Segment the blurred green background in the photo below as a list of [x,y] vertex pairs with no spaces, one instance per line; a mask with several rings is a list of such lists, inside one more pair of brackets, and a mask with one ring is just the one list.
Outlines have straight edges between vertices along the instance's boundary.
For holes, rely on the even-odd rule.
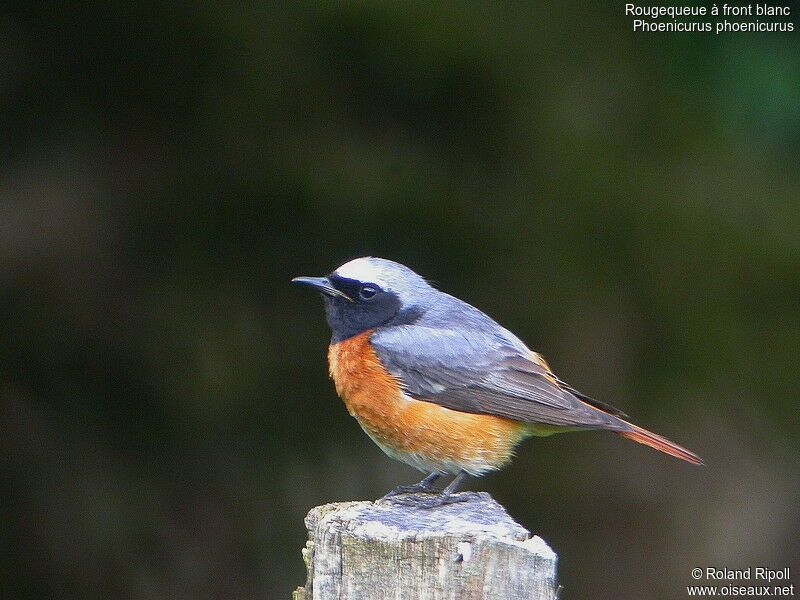
[[420,475],[386,458],[349,417],[327,378],[325,356],[329,334],[318,298],[288,285],[295,274],[323,274],[353,257],[371,254],[401,261],[493,316],[546,356],[563,379],[703,455],[708,466],[698,469],[608,434],[574,434],[527,442],[510,468],[469,485],[490,491],[521,523],[547,540],[559,554],[563,599],[682,598],[693,566],[800,568],[800,380],[800,36],[793,34],[635,34],[620,2],[456,3],[169,3],[101,3],[4,3],[0,11],[0,299],[4,332],[0,342],[0,587],[4,598],[286,598],[303,579],[304,514],[317,503],[375,497]]

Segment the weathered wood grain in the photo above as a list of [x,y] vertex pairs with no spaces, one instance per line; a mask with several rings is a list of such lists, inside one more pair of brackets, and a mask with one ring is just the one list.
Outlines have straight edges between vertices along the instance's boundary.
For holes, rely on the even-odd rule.
[[534,536],[508,516],[505,510],[487,494],[472,494],[472,500],[432,509],[421,509],[385,502],[354,502],[322,505],[311,510],[306,519],[309,539],[303,553],[308,571],[307,584],[294,592],[294,600],[550,600],[557,598],[556,567],[557,557],[541,538]]

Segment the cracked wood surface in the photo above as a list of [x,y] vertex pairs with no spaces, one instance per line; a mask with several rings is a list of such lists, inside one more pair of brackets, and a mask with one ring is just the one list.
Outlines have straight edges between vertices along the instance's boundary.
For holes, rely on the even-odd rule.
[[556,568],[557,556],[541,538],[534,536],[510,517],[503,508],[486,493],[476,494],[468,501],[431,509],[421,509],[385,502],[351,502],[323,505],[311,510],[305,520],[309,538],[303,553],[308,572],[307,584],[294,592],[294,600],[553,600],[557,598]]

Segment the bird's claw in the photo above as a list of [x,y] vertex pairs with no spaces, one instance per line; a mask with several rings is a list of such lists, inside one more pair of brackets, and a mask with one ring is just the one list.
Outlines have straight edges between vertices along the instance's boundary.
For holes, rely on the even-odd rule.
[[396,487],[379,499],[384,500],[400,495],[407,494],[421,494],[419,493],[429,494],[434,493],[430,486],[425,486],[418,482],[417,484],[403,485]]
[[467,492],[448,494],[441,494],[431,495],[429,491],[423,496],[414,494],[385,496],[380,500],[385,500],[391,503],[421,509],[430,509],[456,503],[467,502],[480,497],[479,493]]

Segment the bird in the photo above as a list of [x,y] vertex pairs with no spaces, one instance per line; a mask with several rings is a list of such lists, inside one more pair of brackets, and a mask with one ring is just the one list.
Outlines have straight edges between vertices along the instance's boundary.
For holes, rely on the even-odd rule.
[[[529,437],[584,430],[606,430],[692,464],[704,464],[698,455],[663,437],[633,424],[621,410],[584,394],[558,378],[542,355],[530,349],[520,338],[472,305],[438,289],[407,266],[384,258],[360,257],[343,264],[325,277],[295,277],[292,282],[320,292],[332,336],[328,350],[329,374],[350,415],[354,417],[367,435],[389,456],[429,474],[417,484],[396,487],[382,499],[427,508],[468,500],[469,494],[455,493],[469,475],[477,477],[507,466],[518,444]],[[437,489],[437,481],[443,476],[456,476],[445,488]]]

